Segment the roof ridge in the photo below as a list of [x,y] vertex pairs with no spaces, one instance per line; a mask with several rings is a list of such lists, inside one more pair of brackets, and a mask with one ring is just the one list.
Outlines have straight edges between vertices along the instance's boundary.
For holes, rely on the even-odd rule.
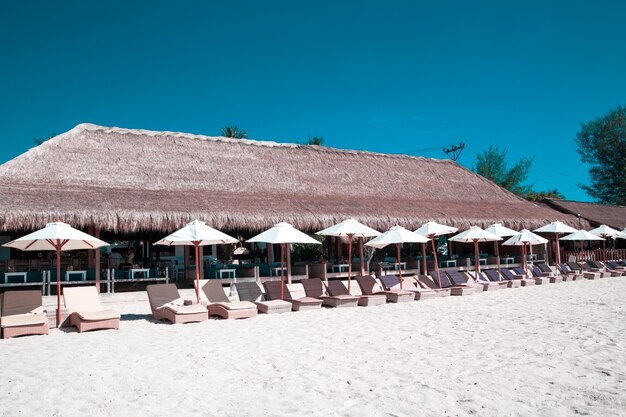
[[455,163],[452,160],[432,158],[402,154],[384,153],[364,150],[360,150],[337,148],[319,145],[314,145],[279,142],[266,140],[244,139],[238,139],[221,136],[212,136],[181,132],[123,128],[112,126],[105,126],[89,123],[82,123],[77,125],[69,131],[57,136],[63,136],[82,131],[94,131],[110,132],[120,134],[142,135],[155,136],[169,136],[188,139],[241,144],[253,146],[279,147],[286,148],[305,148],[319,152],[334,153],[342,153],[350,155],[357,155],[392,158],[425,160],[440,163]]

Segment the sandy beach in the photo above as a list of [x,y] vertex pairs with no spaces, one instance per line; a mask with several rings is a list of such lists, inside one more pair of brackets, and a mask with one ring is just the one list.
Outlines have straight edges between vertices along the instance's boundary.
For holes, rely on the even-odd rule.
[[201,324],[171,325],[151,321],[147,303],[126,304],[120,330],[87,333],[53,330],[49,336],[19,338],[1,341],[0,416],[170,416],[174,415],[271,416],[293,415],[388,416],[533,416],[626,416],[626,315],[623,301],[626,296],[626,278],[609,278],[601,280],[565,283],[385,306],[291,313],[236,321],[212,319]]

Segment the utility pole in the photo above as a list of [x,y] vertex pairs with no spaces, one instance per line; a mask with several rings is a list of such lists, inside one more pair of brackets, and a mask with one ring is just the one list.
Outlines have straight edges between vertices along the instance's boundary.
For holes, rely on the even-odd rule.
[[459,157],[465,146],[465,143],[460,142],[458,146],[454,145],[449,148],[444,148],[443,150],[452,160],[456,162]]

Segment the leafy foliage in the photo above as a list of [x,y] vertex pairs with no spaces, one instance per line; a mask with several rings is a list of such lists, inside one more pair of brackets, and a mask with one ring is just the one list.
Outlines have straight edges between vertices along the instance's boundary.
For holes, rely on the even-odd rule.
[[530,201],[535,201],[539,202],[545,199],[565,199],[564,195],[560,193],[556,188],[552,190],[542,191],[537,192],[537,191],[532,190],[526,193],[523,197]]
[[587,123],[582,124],[581,129],[577,134],[576,141],[581,160],[591,165],[589,172],[591,179],[591,185],[579,184],[588,194],[602,203],[609,204],[626,205],[626,107],[619,106],[615,109],[610,111],[606,114]]
[[478,155],[473,170],[480,175],[492,181],[496,184],[520,196],[523,196],[532,190],[530,186],[524,184],[534,158],[529,159],[523,158],[510,168],[507,165],[506,156],[507,158],[507,150],[501,150],[497,147],[490,146],[489,149]]
[[247,138],[247,133],[245,130],[241,130],[235,125],[233,126],[226,126],[221,129],[222,136],[232,138],[240,139]]
[[309,136],[307,140],[307,144],[310,145],[320,145],[320,146],[324,144],[324,138],[320,136],[312,136],[314,137]]

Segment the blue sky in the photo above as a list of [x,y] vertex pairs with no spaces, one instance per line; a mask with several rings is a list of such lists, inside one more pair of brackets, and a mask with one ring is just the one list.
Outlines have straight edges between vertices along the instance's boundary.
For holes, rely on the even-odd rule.
[[471,168],[478,153],[492,144],[507,149],[512,162],[522,157],[536,157],[528,180],[539,189],[558,188],[571,200],[590,200],[575,184],[587,181],[587,166],[580,162],[573,139],[581,124],[626,103],[626,3],[618,1],[574,2],[453,2],[347,2],[263,2],[71,1],[6,3],[0,16],[0,163],[13,158],[33,146],[33,138],[66,131],[81,122],[127,127],[217,135],[221,126],[235,124],[248,131],[250,138],[289,142],[306,140],[307,135],[322,135],[329,146],[445,158],[442,147],[463,141],[468,146],[458,161]]

